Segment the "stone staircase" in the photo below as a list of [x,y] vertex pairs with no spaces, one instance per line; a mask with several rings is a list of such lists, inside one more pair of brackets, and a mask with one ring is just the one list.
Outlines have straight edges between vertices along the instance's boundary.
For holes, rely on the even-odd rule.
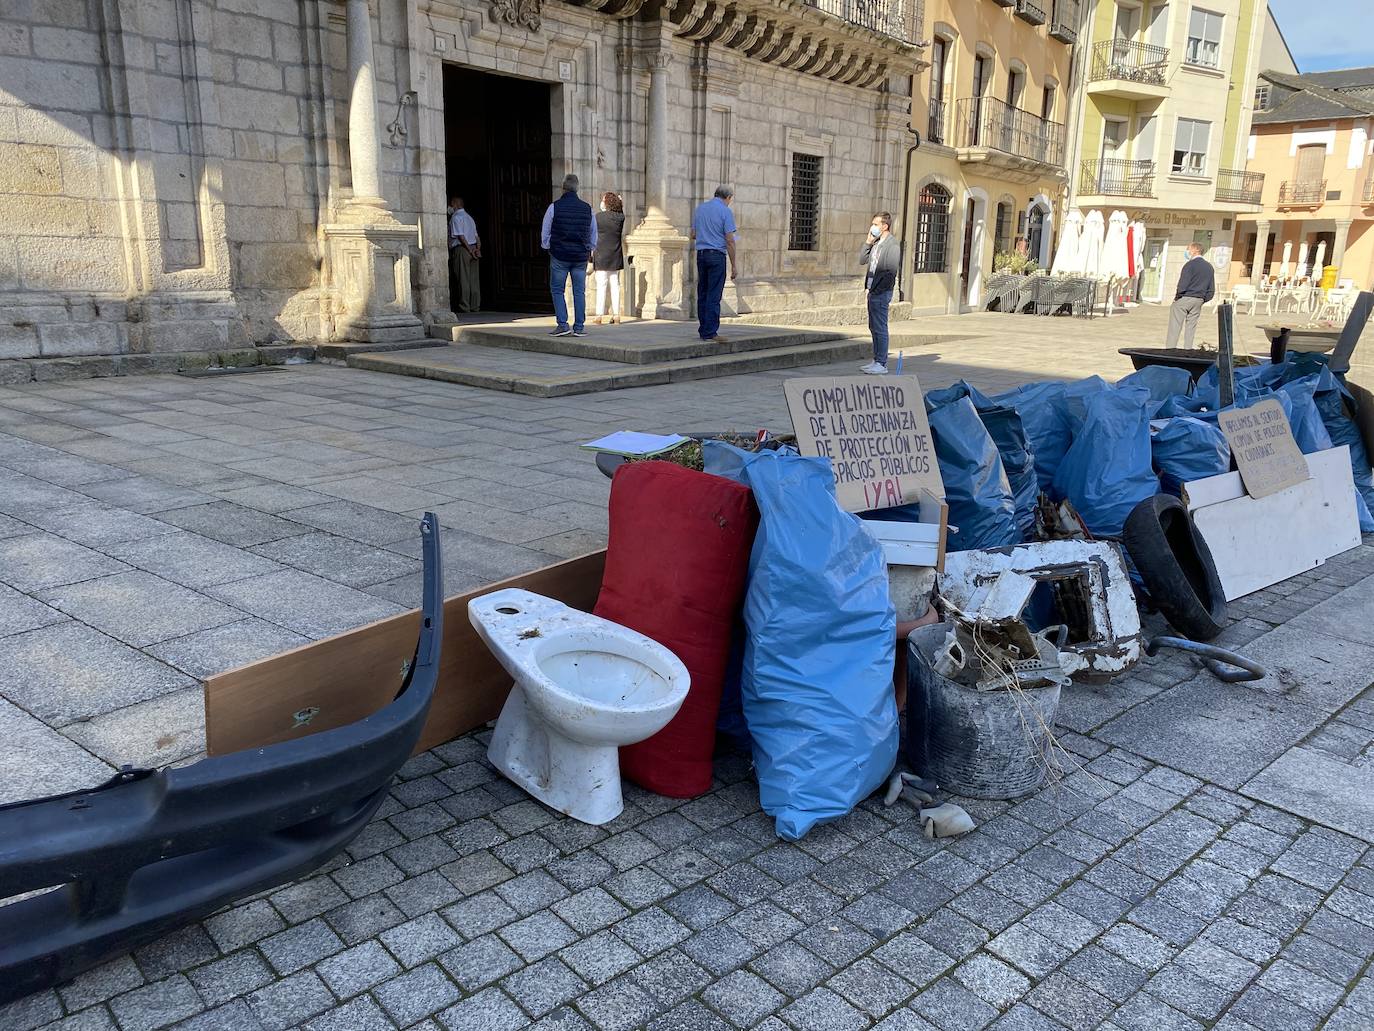
[[[777,324],[757,325],[740,320],[724,328],[725,343],[705,343],[697,338],[695,322],[631,322],[613,326],[589,326],[586,338],[549,336],[552,323],[546,319],[524,319],[502,324],[463,324],[435,328],[430,332],[442,342],[425,349],[351,354],[345,360],[352,367],[542,397],[553,397],[848,361],[862,362],[870,353],[866,331],[852,332],[837,328],[819,329]],[[902,335],[903,347],[941,340],[946,335]]]

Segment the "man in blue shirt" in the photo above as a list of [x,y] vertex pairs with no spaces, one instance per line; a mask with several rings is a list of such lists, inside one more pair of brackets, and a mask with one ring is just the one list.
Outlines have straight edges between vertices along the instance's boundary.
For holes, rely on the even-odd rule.
[[[557,322],[553,336],[584,336],[586,297],[585,284],[587,264],[597,241],[597,230],[591,206],[576,195],[581,183],[576,175],[570,174],[563,179],[561,197],[546,209],[541,228],[541,247],[550,253],[550,286]],[[564,293],[570,275],[572,280],[574,320],[570,329]]]
[[727,256],[732,281],[738,276],[734,235],[736,227],[732,212],[733,190],[729,185],[721,185],[715,190],[713,198],[699,205],[693,216],[691,236],[695,246],[697,267],[697,307],[700,338],[705,341],[724,342],[718,332],[720,321],[720,307],[725,281]]

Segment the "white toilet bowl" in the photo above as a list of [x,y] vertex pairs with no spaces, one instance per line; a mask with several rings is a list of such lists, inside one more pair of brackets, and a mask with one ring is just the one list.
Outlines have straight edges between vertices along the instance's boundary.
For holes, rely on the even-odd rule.
[[548,806],[591,825],[614,819],[623,809],[617,748],[652,736],[673,718],[686,696],[690,677],[683,663],[665,647],[635,631],[522,589],[505,589],[469,601],[469,617],[475,629],[515,681],[489,744],[488,759],[507,777]]

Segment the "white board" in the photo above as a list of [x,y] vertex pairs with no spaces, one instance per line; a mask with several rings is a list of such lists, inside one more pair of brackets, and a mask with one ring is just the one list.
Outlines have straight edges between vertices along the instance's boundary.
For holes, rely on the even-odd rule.
[[1185,500],[1213,557],[1226,599],[1233,600],[1323,564],[1328,558],[1360,545],[1361,539],[1355,507],[1353,480],[1347,446],[1307,455],[1311,478],[1263,498],[1247,496],[1239,474],[1234,472],[1185,484]]

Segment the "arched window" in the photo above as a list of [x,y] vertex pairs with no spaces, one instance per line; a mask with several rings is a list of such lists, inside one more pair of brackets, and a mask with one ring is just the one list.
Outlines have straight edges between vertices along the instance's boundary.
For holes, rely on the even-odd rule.
[[928,183],[919,194],[914,255],[914,272],[919,273],[942,273],[948,271],[948,240],[951,194],[937,183]]

